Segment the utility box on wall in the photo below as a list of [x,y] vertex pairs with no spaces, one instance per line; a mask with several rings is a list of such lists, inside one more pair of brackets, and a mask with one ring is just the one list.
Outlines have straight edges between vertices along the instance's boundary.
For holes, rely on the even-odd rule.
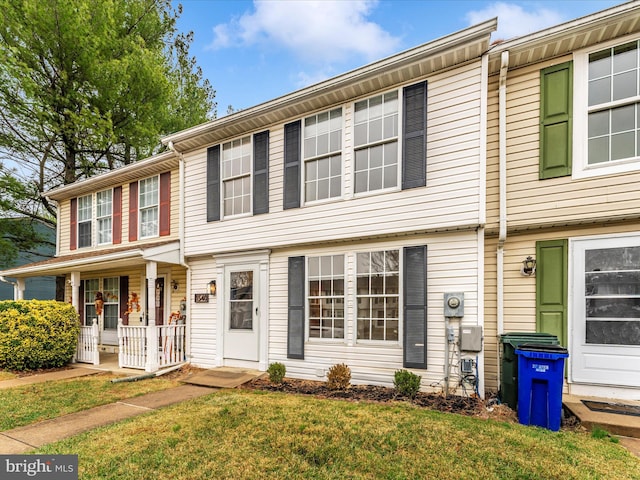
[[451,318],[460,318],[464,316],[464,293],[444,293],[444,316]]
[[482,349],[482,326],[461,326],[459,334],[460,348],[461,351],[472,352],[480,352]]

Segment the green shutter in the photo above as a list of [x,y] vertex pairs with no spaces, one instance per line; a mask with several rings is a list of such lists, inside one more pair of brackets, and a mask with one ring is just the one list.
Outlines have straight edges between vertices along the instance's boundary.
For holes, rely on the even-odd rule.
[[537,331],[556,335],[561,345],[567,346],[567,313],[568,291],[568,242],[565,238],[560,240],[542,241],[536,242],[536,327]]
[[572,153],[572,102],[573,90],[572,86],[573,74],[572,61],[541,70],[540,89],[540,154],[539,175],[540,179],[545,179],[571,175]]

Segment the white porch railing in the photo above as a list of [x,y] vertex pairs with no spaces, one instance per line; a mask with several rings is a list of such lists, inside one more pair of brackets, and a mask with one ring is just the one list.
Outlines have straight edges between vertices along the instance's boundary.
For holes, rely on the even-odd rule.
[[123,325],[122,320],[119,320],[118,327],[119,351],[119,363],[120,367],[143,369],[149,372],[153,372],[161,368],[172,366],[183,362],[185,358],[185,324],[138,326]]
[[99,333],[98,320],[93,318],[93,325],[81,326],[75,355],[72,362],[86,363],[90,363],[94,365],[99,365],[99,354],[98,347]]

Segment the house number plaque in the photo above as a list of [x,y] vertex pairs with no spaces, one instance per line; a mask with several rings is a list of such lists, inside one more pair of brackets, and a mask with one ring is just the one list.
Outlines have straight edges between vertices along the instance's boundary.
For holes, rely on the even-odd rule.
[[208,303],[209,301],[209,294],[207,293],[198,293],[194,294],[194,302],[197,303]]

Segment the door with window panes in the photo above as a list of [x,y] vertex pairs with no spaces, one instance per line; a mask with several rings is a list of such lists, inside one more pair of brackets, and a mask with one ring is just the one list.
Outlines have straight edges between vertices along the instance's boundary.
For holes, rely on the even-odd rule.
[[573,381],[579,382],[621,386],[640,386],[640,236],[622,236],[572,241],[573,291],[573,331],[571,348]]
[[[104,345],[118,345],[117,329],[120,306],[120,277],[109,277],[99,279],[88,279],[83,281],[84,291],[84,314],[85,324],[89,325],[93,324],[93,319],[97,319],[100,332],[99,342]],[[102,310],[99,314],[96,302],[97,297],[102,297]]]

